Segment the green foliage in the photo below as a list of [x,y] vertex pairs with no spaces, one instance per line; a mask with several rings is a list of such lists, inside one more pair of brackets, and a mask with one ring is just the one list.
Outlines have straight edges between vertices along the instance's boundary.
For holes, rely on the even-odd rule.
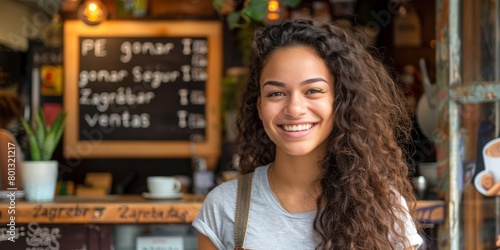
[[214,8],[217,10],[221,10],[223,8],[224,2],[226,0],[213,0],[213,4],[212,2]]
[[[253,22],[261,23],[264,16],[267,10],[267,7],[269,0],[247,0],[245,6],[239,9],[235,9],[230,13],[223,13],[227,15],[226,21],[230,29],[241,28],[246,28]],[[220,13],[224,12],[225,5],[229,4],[230,0],[213,0],[212,4],[216,11]],[[300,4],[302,0],[282,0],[283,6],[290,8],[295,8]]]
[[238,47],[242,55],[242,61],[243,65],[248,66],[250,63],[253,52],[252,43],[253,37],[257,26],[253,25],[250,25],[250,26],[244,29],[239,29],[236,33],[236,39]]
[[239,24],[242,17],[241,16],[239,12],[233,12],[229,14],[228,14],[226,19],[227,21],[227,23],[230,29],[234,29],[239,27],[238,23]]
[[247,80],[247,72],[243,70],[246,68],[234,68],[228,71],[228,74],[224,75],[221,82],[222,88],[222,96],[221,101],[223,114],[221,118],[222,118],[222,129],[226,140],[234,140],[234,131],[232,128],[234,125],[237,112],[239,107],[241,92]]
[[245,15],[249,16],[252,20],[256,21],[261,22],[266,12],[268,3],[268,0],[251,0],[246,8],[243,8],[242,11]]
[[[257,28],[263,25],[262,20],[267,11],[267,8],[269,0],[245,0],[245,3],[236,4],[236,2],[240,2],[240,0],[213,0],[212,5],[217,12],[224,16],[229,29],[234,30],[237,37],[237,42],[243,57],[243,65],[248,65],[252,54],[253,53],[251,45],[254,32]],[[282,5],[286,8],[295,8],[300,4],[302,0],[281,0]]]
[[36,125],[32,127],[24,118],[21,121],[24,127],[29,138],[29,142],[31,157],[31,161],[46,161],[51,160],[55,149],[57,146],[62,136],[62,135],[66,121],[66,113],[62,110],[58,113],[53,123],[49,127],[46,122],[45,117],[42,110],[40,109],[35,118]]
[[242,86],[244,86],[246,77],[245,75],[225,75],[222,79],[222,110],[226,111],[235,110],[238,108],[238,98],[242,89]]
[[291,7],[289,8],[294,8],[298,6],[301,2],[303,0],[283,0],[283,1],[285,5]]

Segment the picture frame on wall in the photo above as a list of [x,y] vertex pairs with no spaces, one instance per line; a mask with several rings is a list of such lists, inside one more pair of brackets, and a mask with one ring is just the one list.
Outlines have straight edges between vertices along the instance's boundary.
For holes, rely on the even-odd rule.
[[31,77],[32,87],[34,94],[44,97],[57,97],[61,98],[62,96],[64,86],[63,71],[63,47],[47,47],[40,43],[33,43],[31,46],[31,58],[32,68]]
[[39,69],[40,83],[41,88],[40,89],[42,96],[61,96],[63,89],[63,65],[41,65]]

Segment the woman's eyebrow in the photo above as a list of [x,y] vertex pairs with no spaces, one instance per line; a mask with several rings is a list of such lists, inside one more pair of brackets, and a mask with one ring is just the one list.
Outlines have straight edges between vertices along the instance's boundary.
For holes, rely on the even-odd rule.
[[308,79],[302,82],[301,85],[304,85],[313,83],[317,82],[322,81],[328,84],[328,81],[320,77],[316,78],[314,78]]
[[[321,81],[327,83],[329,82],[324,79],[319,77],[317,78],[313,78],[302,81],[300,85],[305,85]],[[285,86],[285,83],[277,81],[270,80],[272,81],[268,81],[264,82],[263,87],[267,85],[270,85],[282,87]]]
[[267,85],[277,86],[282,87],[286,85],[282,82],[276,81],[266,81],[265,83],[264,81],[263,87]]

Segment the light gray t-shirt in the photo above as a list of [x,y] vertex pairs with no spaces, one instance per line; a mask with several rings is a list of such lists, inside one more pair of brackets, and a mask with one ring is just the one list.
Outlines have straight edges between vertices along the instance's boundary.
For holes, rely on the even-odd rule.
[[[317,242],[314,241],[313,230],[313,221],[316,212],[312,212],[296,214],[290,214],[282,208],[271,190],[267,177],[268,164],[257,168],[254,175],[252,186],[251,204],[244,247],[257,250],[262,249],[315,249]],[[218,249],[234,249],[234,221],[236,204],[237,180],[233,180],[221,184],[212,190],[206,198],[197,218],[193,222],[193,226],[201,233],[208,236]],[[410,221],[407,222],[406,232],[412,245],[422,245],[422,240],[416,231],[414,224]]]

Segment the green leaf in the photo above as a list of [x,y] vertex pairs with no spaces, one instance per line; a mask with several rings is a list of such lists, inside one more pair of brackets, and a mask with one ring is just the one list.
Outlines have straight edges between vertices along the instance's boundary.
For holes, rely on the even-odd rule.
[[228,25],[229,28],[232,29],[238,28],[240,26],[239,21],[241,20],[241,16],[239,12],[231,12],[227,17],[226,21]]
[[268,0],[251,0],[248,6],[242,10],[243,13],[252,19],[256,21],[261,22],[267,10]]
[[56,147],[58,142],[55,139],[55,133],[54,131],[50,131],[47,135],[46,139],[45,140],[42,145],[41,156],[41,158],[43,161],[50,160],[54,151]]
[[60,112],[52,125],[51,131],[55,132],[54,133],[54,139],[56,140],[56,144],[61,138],[64,130],[64,126],[66,122],[66,114],[62,112]]
[[63,110],[61,110],[57,115],[48,132],[44,142],[43,141],[42,153],[42,157],[46,160],[50,160],[52,157],[54,151],[59,141],[62,136],[63,131],[66,120],[66,116]]
[[37,123],[37,126],[41,126],[45,132],[46,134],[48,129],[47,126],[47,122],[42,109],[40,108],[38,112],[39,118],[42,121],[39,123]]
[[31,159],[34,161],[40,161],[41,159],[40,145],[39,145],[34,132],[28,122],[23,118],[21,120],[22,124],[25,129],[27,134],[28,134],[29,139],[30,151],[31,155]]
[[[62,135],[66,121],[66,114],[64,110],[62,110],[58,113],[51,126],[47,126],[45,117],[41,108],[35,117],[36,123],[33,127],[23,118],[21,120],[29,139],[29,143],[32,161],[42,161],[51,160],[54,151],[62,136]],[[36,129],[32,128],[36,126]]]
[[48,132],[62,129],[62,127],[60,127],[64,125],[64,119],[66,116],[62,110],[57,114],[57,115],[52,124]]
[[224,1],[226,0],[213,0],[213,4],[212,2],[214,8],[218,11],[221,11],[224,4]]
[[295,8],[296,7],[300,4],[301,0],[283,0],[283,3],[287,6],[291,8]]
[[36,125],[36,129],[34,129],[34,131],[36,136],[37,144],[40,145],[44,142],[47,131],[45,124],[45,118],[41,109],[40,109],[36,116],[35,117]]

